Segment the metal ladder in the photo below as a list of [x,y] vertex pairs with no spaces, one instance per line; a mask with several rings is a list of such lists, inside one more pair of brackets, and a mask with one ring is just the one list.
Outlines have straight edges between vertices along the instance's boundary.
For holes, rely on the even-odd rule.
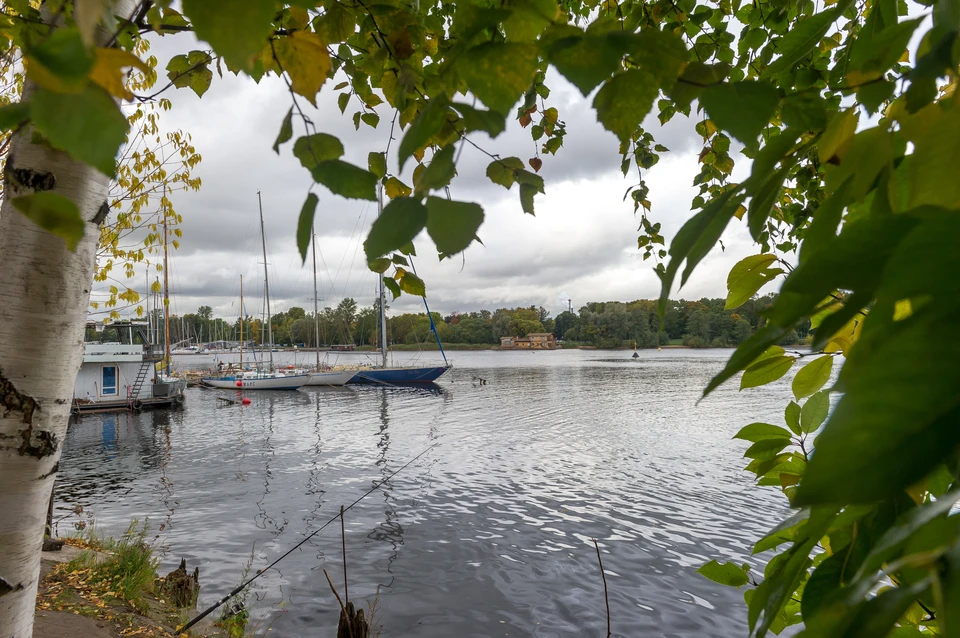
[[131,407],[133,407],[133,403],[139,398],[139,394],[150,370],[154,363],[147,361],[143,361],[133,385],[131,386],[128,398]]

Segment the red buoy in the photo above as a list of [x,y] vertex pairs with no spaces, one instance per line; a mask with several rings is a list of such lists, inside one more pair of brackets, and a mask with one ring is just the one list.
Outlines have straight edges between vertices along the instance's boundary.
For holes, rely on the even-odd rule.
[[238,380],[237,382],[236,380],[236,385],[239,389],[239,387],[243,387],[242,381]]
[[244,405],[250,405],[251,401],[248,397],[244,397],[241,402]]

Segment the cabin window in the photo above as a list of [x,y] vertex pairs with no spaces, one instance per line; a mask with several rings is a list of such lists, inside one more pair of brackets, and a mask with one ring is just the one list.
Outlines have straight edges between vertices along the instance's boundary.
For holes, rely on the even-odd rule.
[[102,376],[101,395],[117,395],[117,366],[104,366],[102,369]]

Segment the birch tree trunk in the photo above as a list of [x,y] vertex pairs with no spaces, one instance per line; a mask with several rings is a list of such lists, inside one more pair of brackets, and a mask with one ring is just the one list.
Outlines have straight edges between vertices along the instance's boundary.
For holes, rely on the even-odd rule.
[[[96,170],[42,144],[31,143],[32,127],[25,127],[13,136],[4,174],[4,200],[0,209],[0,637],[29,638],[32,634],[46,511],[58,466],[76,379],[83,355],[83,339],[100,225],[106,213],[109,179]],[[75,252],[69,251],[63,239],[40,228],[11,206],[12,198],[40,190],[49,190],[75,201],[85,222],[85,233]],[[115,5],[118,16],[131,15],[132,2],[124,0]],[[29,84],[23,89],[26,100],[35,88]],[[104,43],[110,36],[102,31],[99,42]]]

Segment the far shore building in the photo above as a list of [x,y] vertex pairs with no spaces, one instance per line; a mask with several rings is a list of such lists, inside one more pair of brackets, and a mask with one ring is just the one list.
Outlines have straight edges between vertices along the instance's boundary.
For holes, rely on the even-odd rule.
[[507,336],[501,337],[500,349],[557,349],[557,342],[554,333],[531,333],[524,337]]

